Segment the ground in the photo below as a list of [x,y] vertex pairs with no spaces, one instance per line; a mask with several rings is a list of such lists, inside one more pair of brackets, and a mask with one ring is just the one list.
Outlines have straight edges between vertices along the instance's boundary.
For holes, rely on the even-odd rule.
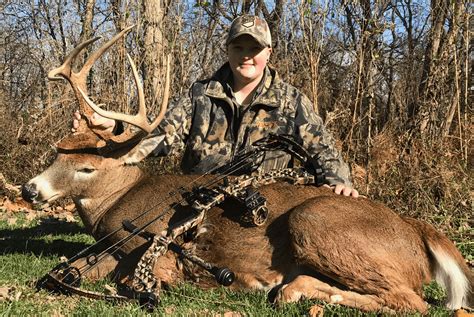
[[[52,295],[43,290],[36,292],[35,282],[66,257],[70,257],[94,242],[93,238],[86,234],[80,220],[75,213],[74,205],[67,201],[51,206],[46,205],[35,208],[20,198],[19,186],[13,186],[4,182],[0,199],[0,310],[6,316],[36,316],[39,311],[50,316],[83,315],[118,315],[141,316],[147,314],[136,304],[117,304],[91,300],[74,296]],[[312,301],[305,301],[276,308],[269,304],[265,292],[232,292],[222,288],[214,290],[201,290],[191,284],[186,284],[163,292],[157,311],[159,315],[174,316],[321,316],[377,316],[378,314],[364,314],[358,311]],[[445,294],[438,287],[432,286],[426,289],[427,296],[433,305],[429,315],[448,316],[452,314],[440,307]],[[90,289],[108,292],[114,288],[113,283],[106,281],[84,286]]]

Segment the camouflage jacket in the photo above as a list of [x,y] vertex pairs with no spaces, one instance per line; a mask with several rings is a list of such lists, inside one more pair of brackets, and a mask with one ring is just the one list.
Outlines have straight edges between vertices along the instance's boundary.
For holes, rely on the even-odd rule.
[[[197,82],[191,88],[189,98],[183,98],[177,102],[171,104],[164,119],[155,133],[156,148],[153,152],[154,155],[164,155],[184,151],[181,166],[184,173],[206,173],[214,167],[230,160],[238,153],[250,149],[253,142],[271,133],[291,135],[311,153],[318,155],[325,171],[328,184],[344,183],[351,186],[349,168],[344,162],[335,147],[334,140],[326,129],[321,118],[314,113],[310,100],[296,88],[282,81],[274,70],[268,67],[251,103],[241,107],[236,101],[231,87],[232,77],[229,65],[225,64],[210,79]],[[258,171],[265,171],[292,166],[291,155],[279,151],[267,153],[262,164],[257,167]]]

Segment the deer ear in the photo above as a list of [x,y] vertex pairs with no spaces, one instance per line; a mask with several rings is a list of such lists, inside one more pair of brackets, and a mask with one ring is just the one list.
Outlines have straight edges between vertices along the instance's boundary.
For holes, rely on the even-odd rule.
[[165,136],[163,135],[156,136],[150,136],[145,138],[140,141],[140,143],[127,153],[118,159],[125,164],[135,164],[141,161],[151,154],[158,144],[164,140]]

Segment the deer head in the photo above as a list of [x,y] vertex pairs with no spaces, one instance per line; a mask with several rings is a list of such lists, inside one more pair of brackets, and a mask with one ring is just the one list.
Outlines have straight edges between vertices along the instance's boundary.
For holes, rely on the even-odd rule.
[[[165,114],[168,101],[170,80],[170,59],[168,57],[165,88],[160,112],[153,122],[149,123],[146,114],[145,98],[142,85],[133,60],[126,54],[132,70],[138,97],[138,113],[134,115],[122,114],[104,110],[90,100],[87,94],[86,79],[93,64],[101,56],[119,39],[125,35],[132,27],[128,27],[101,46],[98,50],[93,53],[78,72],[74,72],[71,65],[75,57],[86,47],[100,38],[95,38],[84,42],[72,50],[61,66],[49,72],[48,76],[50,80],[66,79],[70,84],[78,101],[82,117],[77,131],[67,136],[57,144],[57,157],[50,167],[23,186],[22,195],[26,200],[35,203],[51,202],[65,196],[71,196],[74,200],[79,209],[97,210],[92,217],[91,224],[117,199],[137,182],[142,177],[142,173],[138,167],[131,165],[144,159],[153,149],[153,142],[149,141],[153,130],[159,125]],[[128,123],[128,127],[122,134],[118,135],[92,128],[90,124],[90,118],[94,111],[107,118],[118,120]]]

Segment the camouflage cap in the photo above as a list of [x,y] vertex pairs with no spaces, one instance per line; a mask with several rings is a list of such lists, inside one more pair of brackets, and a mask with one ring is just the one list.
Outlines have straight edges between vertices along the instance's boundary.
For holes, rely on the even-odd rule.
[[226,44],[227,45],[231,42],[238,37],[242,35],[247,34],[251,36],[260,44],[264,47],[272,47],[271,34],[267,22],[257,16],[249,15],[243,15],[236,18],[232,23],[227,37]]

